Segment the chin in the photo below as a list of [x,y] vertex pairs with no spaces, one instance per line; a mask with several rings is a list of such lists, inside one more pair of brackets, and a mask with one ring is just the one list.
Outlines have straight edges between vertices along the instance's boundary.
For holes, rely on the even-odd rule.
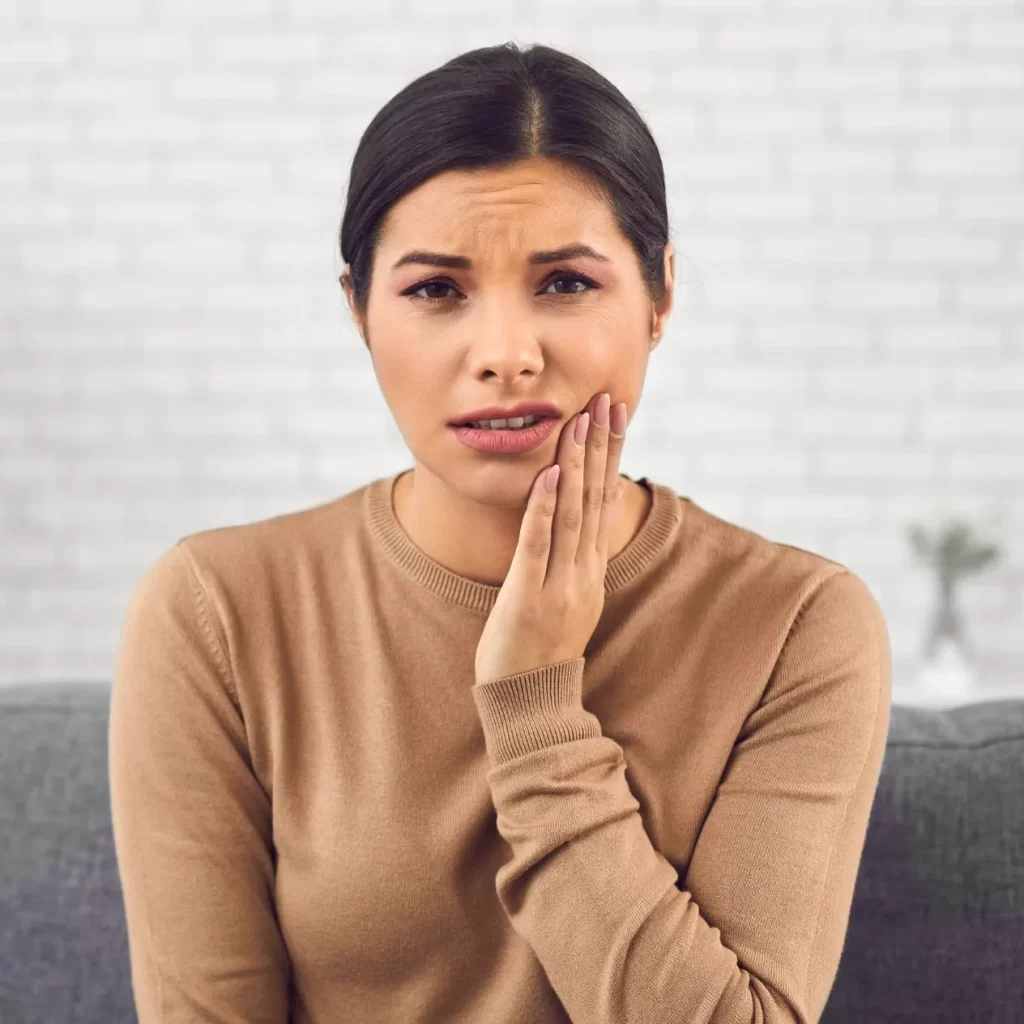
[[459,489],[465,497],[484,505],[521,510],[526,507],[535,479],[546,466],[542,465],[532,466],[523,464],[518,466],[506,466],[478,467],[476,471],[470,471]]

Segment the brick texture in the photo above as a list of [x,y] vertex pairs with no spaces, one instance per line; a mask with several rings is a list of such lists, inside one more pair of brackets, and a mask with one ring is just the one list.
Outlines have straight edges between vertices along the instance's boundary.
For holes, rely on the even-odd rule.
[[906,698],[935,597],[935,579],[912,558],[906,526],[964,514],[1003,546],[1003,560],[964,585],[960,598],[986,694],[1024,693],[1024,110],[1024,6],[1007,0],[866,0],[858,5],[777,1],[511,3],[483,13],[478,3],[387,1],[366,8],[318,1],[8,0],[0,5],[0,518],[0,682],[109,678],[126,599],[141,571],[167,546],[188,531],[263,517],[327,499],[412,463],[338,289],[337,233],[351,158],[360,134],[379,107],[412,78],[463,50],[509,39],[555,44],[590,61],[629,95],[650,123],[666,164],[679,287],[675,312],[652,364],[622,469],[665,481],[727,519],[844,562],[865,578],[885,610],[893,639],[895,700]]

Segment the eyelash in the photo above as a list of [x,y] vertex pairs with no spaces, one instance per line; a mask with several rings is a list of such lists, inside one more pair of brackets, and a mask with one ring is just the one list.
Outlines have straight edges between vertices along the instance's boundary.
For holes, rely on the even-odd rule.
[[[545,288],[559,280],[579,281],[587,286],[585,290],[569,293],[553,293],[547,297],[554,295],[561,297],[574,297],[582,295],[591,290],[597,290],[601,287],[597,283],[586,277],[577,273],[559,272],[552,276],[545,284]],[[445,285],[451,288],[457,287],[449,280],[435,277],[417,284],[406,290],[402,294],[418,301],[424,301],[428,303],[443,303],[452,301],[452,297],[426,297],[413,294],[431,285]]]

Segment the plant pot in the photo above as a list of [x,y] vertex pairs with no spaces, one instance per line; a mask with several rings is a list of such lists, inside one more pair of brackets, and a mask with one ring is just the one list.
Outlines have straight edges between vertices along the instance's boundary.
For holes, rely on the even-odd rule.
[[960,642],[954,636],[944,635],[936,639],[929,654],[922,659],[917,675],[918,699],[914,702],[928,706],[948,706],[974,702],[981,699],[978,687],[978,677],[975,667]]

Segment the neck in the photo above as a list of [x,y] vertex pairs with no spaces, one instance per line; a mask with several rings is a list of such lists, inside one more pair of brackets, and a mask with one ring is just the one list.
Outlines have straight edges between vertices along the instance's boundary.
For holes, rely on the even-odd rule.
[[[477,582],[499,587],[504,581],[518,544],[524,508],[519,497],[488,486],[484,492],[490,500],[485,503],[480,497],[458,492],[419,465],[404,473],[394,482],[393,509],[398,522],[415,545],[429,557],[451,571]],[[624,479],[625,486],[611,512],[608,554],[609,561],[623,550],[642,525],[650,506],[650,494],[645,488],[628,479]]]

